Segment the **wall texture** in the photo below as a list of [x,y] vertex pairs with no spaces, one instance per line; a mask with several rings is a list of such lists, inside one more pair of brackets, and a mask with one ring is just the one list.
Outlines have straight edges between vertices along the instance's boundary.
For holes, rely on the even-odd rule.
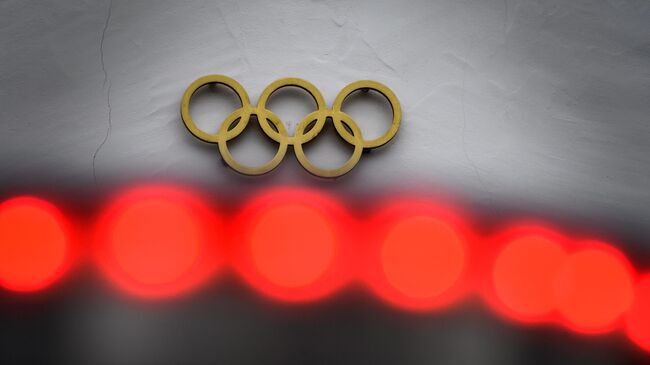
[[[46,190],[89,197],[131,182],[147,180],[183,181],[222,194],[253,190],[276,184],[312,185],[344,194],[377,194],[386,190],[415,189],[439,192],[461,199],[484,216],[527,214],[599,231],[647,263],[650,249],[650,1],[532,1],[526,0],[424,1],[121,1],[66,0],[53,2],[0,0],[0,189],[4,192]],[[396,363],[494,360],[498,364],[519,362],[543,350],[522,349],[521,332],[465,315],[442,322],[387,319],[381,326],[370,316],[338,308],[287,324],[257,307],[255,315],[230,302],[212,308],[194,304],[186,318],[143,312],[123,304],[100,304],[72,296],[61,311],[81,320],[78,328],[51,336],[70,340],[58,346],[41,338],[62,361],[156,363],[196,357],[195,361],[230,359],[224,363],[293,363],[326,358],[325,364],[370,358]],[[297,76],[315,83],[330,104],[343,85],[359,79],[375,79],[388,85],[400,98],[405,115],[398,135],[387,147],[367,155],[351,173],[334,181],[323,181],[305,173],[289,152],[284,163],[267,177],[243,178],[221,164],[217,149],[192,138],[179,121],[179,102],[184,89],[197,77],[213,73],[229,75],[242,83],[254,102],[267,84],[280,77]],[[387,106],[379,99],[353,99],[346,107],[368,137],[380,135],[389,121]],[[237,102],[219,89],[198,96],[192,108],[202,127],[214,130]],[[280,92],[271,105],[293,130],[297,121],[313,107],[301,92]],[[233,144],[234,154],[244,161],[260,163],[271,156],[273,147],[252,131]],[[344,160],[346,151],[331,132],[308,148],[310,156],[327,166]],[[148,335],[176,325],[196,335],[197,349],[190,351],[168,337],[161,343]],[[600,346],[593,342],[577,355],[557,355],[559,360],[612,363],[621,359],[602,347],[593,359],[590,351]],[[359,342],[365,352],[333,340],[345,332],[342,338]],[[320,358],[321,340],[340,350]],[[232,338],[215,353],[210,338]],[[72,353],[76,340],[85,351],[78,359]],[[203,317],[214,329],[198,330]],[[254,350],[243,347],[247,336],[253,339]],[[451,345],[440,345],[445,338],[461,338]],[[503,339],[489,338],[493,330],[503,334]],[[292,353],[302,343],[305,354]],[[395,353],[383,347],[391,342]],[[309,337],[324,330],[324,337]],[[378,317],[391,317],[378,309]]]

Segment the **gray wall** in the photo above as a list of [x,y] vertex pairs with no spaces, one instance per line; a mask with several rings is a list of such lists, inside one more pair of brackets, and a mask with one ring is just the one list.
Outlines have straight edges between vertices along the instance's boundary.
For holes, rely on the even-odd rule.
[[[45,191],[63,201],[100,199],[108,191],[138,181],[179,181],[202,187],[218,196],[242,194],[276,184],[310,185],[348,196],[376,196],[385,192],[417,189],[459,199],[480,218],[527,216],[538,217],[613,240],[638,263],[650,262],[650,4],[646,1],[329,1],[98,1],[80,0],[50,1],[0,1],[0,187],[4,195]],[[260,305],[248,314],[246,304],[251,300],[235,289],[214,291],[215,308],[200,303],[154,313],[116,299],[98,298],[75,291],[46,316],[54,327],[39,338],[52,358],[68,363],[131,362],[163,363],[196,357],[194,363],[229,358],[225,363],[276,363],[317,362],[319,352],[331,345],[325,363],[379,361],[390,363],[512,363],[531,362],[535,358],[572,363],[616,363],[631,346],[616,338],[603,341],[580,338],[571,348],[549,338],[571,335],[528,335],[529,331],[471,314],[419,321],[374,308],[378,323],[355,298],[303,321]],[[193,139],[181,124],[178,111],[182,92],[195,78],[212,72],[228,75],[242,82],[254,102],[269,82],[288,75],[305,78],[319,87],[329,104],[344,85],[358,79],[375,79],[388,85],[400,98],[404,112],[402,127],[394,141],[381,150],[366,155],[351,173],[334,181],[316,179],[301,169],[290,151],[278,170],[259,178],[242,177],[222,165],[216,148]],[[352,100],[345,110],[357,119],[367,137],[380,135],[389,123],[387,107],[380,99]],[[193,106],[193,113],[204,128],[214,130],[237,101],[218,92],[200,94]],[[271,105],[291,129],[312,108],[304,94],[289,91],[278,94]],[[253,130],[232,145],[235,155],[246,162],[262,162],[272,155],[273,146]],[[331,130],[309,147],[308,154],[327,167],[346,159],[345,151]],[[31,337],[29,327],[14,318],[11,305],[3,315],[13,331]],[[3,330],[4,350],[19,357],[20,339]],[[192,340],[175,338],[174,327],[191,334]],[[359,342],[359,347],[339,343],[342,339]],[[254,350],[246,348],[246,338],[253,338]]]

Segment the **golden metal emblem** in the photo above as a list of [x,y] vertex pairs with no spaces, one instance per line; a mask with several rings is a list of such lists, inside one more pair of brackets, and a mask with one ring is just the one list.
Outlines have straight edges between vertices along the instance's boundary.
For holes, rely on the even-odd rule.
[[[186,90],[181,100],[181,117],[187,129],[196,137],[205,142],[217,144],[223,160],[235,171],[248,175],[260,175],[273,170],[284,159],[288,146],[292,145],[299,163],[311,174],[322,177],[338,177],[350,171],[360,160],[362,152],[382,146],[391,140],[396,134],[401,122],[401,107],[395,94],[386,86],[376,81],[362,80],[351,83],[340,91],[331,108],[327,108],[323,97],[318,89],[308,81],[298,78],[282,78],[268,85],[262,93],[256,107],[252,106],[245,90],[235,79],[221,75],[208,75],[195,80]],[[359,90],[374,90],[383,95],[389,102],[393,113],[391,126],[385,134],[375,139],[365,140],[359,127],[352,118],[341,110],[342,105],[347,97]],[[201,87],[210,84],[221,84],[233,90],[239,98],[241,106],[226,117],[221,124],[217,133],[208,133],[198,128],[190,116],[189,105],[193,94]],[[250,166],[242,164],[234,159],[227,146],[227,142],[237,137],[244,131],[253,115],[257,116],[257,121],[264,133],[279,145],[276,155],[267,163],[261,166]],[[355,147],[351,156],[342,166],[332,169],[326,169],[315,165],[307,158],[302,145],[312,140],[322,131],[327,120],[331,120],[337,132],[343,140]],[[306,91],[315,101],[317,109],[304,117],[297,126],[293,136],[288,135],[286,127],[276,114],[266,108],[266,104],[271,95],[278,90],[289,86],[298,87]]]

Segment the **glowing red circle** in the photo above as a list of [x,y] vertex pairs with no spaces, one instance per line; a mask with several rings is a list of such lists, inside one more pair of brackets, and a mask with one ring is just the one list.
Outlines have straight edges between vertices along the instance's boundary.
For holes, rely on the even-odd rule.
[[366,281],[375,293],[392,305],[413,310],[430,310],[450,304],[461,297],[467,290],[467,276],[469,256],[469,235],[463,223],[449,210],[429,202],[411,201],[402,201],[387,204],[370,220],[366,228],[369,234],[366,238],[366,254],[367,268],[365,274]]
[[295,189],[275,189],[253,199],[242,209],[233,226],[234,239],[233,243],[235,266],[248,283],[267,296],[281,301],[309,301],[328,295],[341,286],[350,278],[345,265],[345,230],[350,222],[342,208],[329,197],[311,191]]
[[405,219],[395,225],[390,231],[384,242],[382,249],[382,263],[386,277],[390,284],[405,295],[414,298],[425,298],[439,295],[454,284],[462,272],[464,264],[465,254],[461,239],[452,228],[435,218],[424,216],[413,216]]
[[69,263],[70,257],[70,240],[67,224],[62,215],[56,207],[45,201],[30,197],[18,197],[6,201],[0,204],[0,286],[10,290],[24,292],[35,291],[45,288],[62,276]]
[[646,351],[650,352],[650,275],[646,274],[637,282],[635,289],[635,299],[634,303],[626,315],[625,326],[625,330],[627,335],[633,342]]
[[299,287],[307,285],[317,280],[327,269],[332,263],[336,248],[336,241],[330,225],[322,214],[310,206],[294,203],[280,206],[270,209],[262,215],[251,233],[251,251],[255,265],[259,271],[263,275],[276,285],[287,287]]
[[499,252],[492,271],[492,278],[495,292],[498,299],[505,307],[507,314],[515,319],[532,322],[545,320],[555,308],[555,280],[558,272],[568,255],[559,242],[546,235],[537,234],[531,233],[519,236],[507,242],[504,248]]
[[202,282],[210,272],[217,268],[220,257],[216,247],[222,239],[219,220],[197,196],[170,186],[147,186],[133,189],[121,195],[107,207],[97,226],[97,256],[100,266],[109,279],[119,287],[134,295],[142,297],[168,297],[184,292]]
[[587,333],[600,333],[609,331],[615,328],[620,318],[632,304],[634,299],[633,284],[633,270],[623,255],[610,246],[601,243],[593,242],[569,256],[558,273],[556,280],[556,297],[557,309],[565,320],[568,327],[578,332]]

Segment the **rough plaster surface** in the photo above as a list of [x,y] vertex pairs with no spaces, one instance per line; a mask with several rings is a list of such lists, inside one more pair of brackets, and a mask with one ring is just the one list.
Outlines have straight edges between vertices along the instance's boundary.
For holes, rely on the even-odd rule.
[[[279,77],[300,76],[318,85],[329,103],[346,83],[365,78],[380,80],[393,89],[403,103],[404,121],[397,138],[376,156],[366,156],[351,174],[334,182],[339,190],[380,189],[409,185],[429,186],[469,195],[471,201],[496,207],[505,204],[541,208],[560,213],[608,216],[642,226],[649,224],[650,130],[650,49],[650,5],[645,1],[368,1],[260,2],[160,1],[121,1],[103,2],[70,0],[57,2],[5,1],[0,4],[0,76],[1,92],[0,181],[5,187],[51,185],[82,189],[100,188],[145,179],[179,179],[224,189],[242,182],[252,187],[278,183],[322,184],[301,170],[290,152],[285,163],[270,176],[246,180],[220,165],[217,150],[190,137],[181,125],[178,112],[181,93],[194,78],[211,73],[222,73],[240,80],[254,101],[268,83]],[[388,119],[380,113],[364,113],[360,106],[359,122],[370,133]],[[249,142],[237,154],[261,162],[272,152]],[[230,104],[223,103],[204,119],[214,129]],[[314,156],[340,153],[335,145],[313,152]],[[294,103],[296,109],[308,111],[309,105]]]
[[[313,185],[350,194],[409,188],[441,191],[460,196],[489,215],[508,210],[576,218],[583,227],[604,227],[630,249],[650,253],[650,1],[633,1],[428,1],[103,1],[74,0],[48,1],[0,1],[0,187],[7,191],[49,188],[66,192],[98,191],[140,180],[178,180],[221,191],[258,188],[274,184]],[[381,150],[364,156],[355,171],[335,181],[321,181],[303,172],[289,151],[285,162],[272,174],[257,178],[242,177],[220,164],[217,148],[201,144],[184,130],[179,117],[179,100],[186,86],[197,77],[212,73],[226,74],[242,82],[254,102],[265,86],[279,77],[300,76],[316,84],[330,104],[343,85],[358,79],[374,79],[389,85],[400,99],[404,110],[403,125],[395,141]],[[385,105],[375,100],[368,103],[353,101],[349,108],[368,134],[379,134],[386,123]],[[234,99],[203,97],[196,102],[197,118],[209,129],[231,110]],[[276,102],[291,128],[310,107],[302,96],[289,93]],[[256,134],[233,147],[238,156],[249,161],[261,161],[272,152]],[[326,164],[341,161],[341,147],[334,143],[320,143],[311,152]]]

